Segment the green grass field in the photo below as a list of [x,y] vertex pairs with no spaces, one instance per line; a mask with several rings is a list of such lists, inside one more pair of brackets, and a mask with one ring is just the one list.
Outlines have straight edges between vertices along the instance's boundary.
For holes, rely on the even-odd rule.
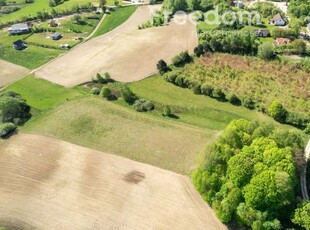
[[[23,21],[23,19],[29,16],[36,16],[37,12],[43,10],[49,13],[50,13],[52,9],[53,8],[49,6],[49,0],[35,0],[34,3],[29,4],[26,6],[15,12],[5,15],[0,18],[0,24],[16,21],[18,20]],[[55,7],[53,7],[57,10],[63,10],[71,8],[75,5],[78,4],[85,4],[90,2],[95,4],[98,2],[95,0],[69,0]]]
[[94,149],[118,155],[180,173],[189,174],[195,167],[197,160],[201,155],[199,154],[207,143],[208,143],[215,137],[216,132],[163,119],[150,116],[147,114],[138,113],[130,109],[113,104],[98,96],[89,96],[78,100],[70,101],[56,108],[40,114],[31,119],[21,130],[21,132],[31,133],[53,137]]
[[[271,118],[257,111],[252,111],[241,106],[234,106],[228,103],[221,102],[206,96],[200,95],[196,95],[190,90],[178,87],[165,81],[160,77],[151,77],[144,80],[129,84],[130,87],[139,97],[148,99],[154,102],[160,106],[165,105],[169,105],[175,113],[179,117],[178,121],[187,123],[214,130],[223,130],[231,120],[243,118],[250,120],[257,120],[265,122],[270,122],[274,123]],[[161,116],[161,110],[157,112]]]
[[111,13],[106,16],[106,17],[101,24],[96,32],[93,36],[94,37],[99,36],[108,32],[112,30],[120,25],[126,21],[134,12],[138,7],[139,6],[130,6],[126,7],[116,8],[115,11],[111,11]]
[[0,58],[9,62],[23,66],[30,69],[34,69],[40,66],[64,52],[63,50],[49,49],[46,48],[29,45],[28,44],[28,48],[23,50],[16,50],[12,47],[5,47],[1,49],[0,50]]
[[[213,141],[223,129],[231,120],[241,118],[275,123],[278,127],[293,129],[293,128],[276,123],[270,118],[258,112],[249,110],[242,107],[237,107],[200,95],[194,95],[190,90],[180,88],[166,82],[159,77],[153,77],[128,85],[138,96],[154,101],[156,106],[155,111],[146,113],[138,113],[132,107],[125,104],[122,98],[114,102],[107,101],[100,96],[95,96],[91,94],[90,90],[81,86],[71,89],[67,89],[40,79],[27,76],[6,88],[20,93],[34,109],[33,116],[19,131],[23,132],[49,136],[87,147],[118,155],[180,173],[189,175],[202,155],[205,145]],[[175,115],[180,119],[168,118],[161,116],[161,105],[170,105]],[[116,89],[120,83],[112,83],[110,87]]]
[[44,110],[53,108],[65,102],[73,99],[78,97],[82,95],[82,91],[75,89],[68,89],[58,85],[54,84],[42,79],[34,78],[33,76],[29,75],[14,83],[10,85],[5,89],[11,90],[19,93],[27,102],[30,106],[36,109],[40,110]]

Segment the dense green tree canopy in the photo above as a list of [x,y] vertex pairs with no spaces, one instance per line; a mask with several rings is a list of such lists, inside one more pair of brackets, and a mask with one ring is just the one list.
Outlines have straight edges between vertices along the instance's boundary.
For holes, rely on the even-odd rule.
[[297,177],[296,168],[294,160],[295,152],[303,148],[303,139],[298,135],[291,132],[276,129],[271,125],[259,124],[256,122],[249,122],[245,120],[237,120],[230,123],[215,143],[208,148],[205,160],[197,169],[193,175],[194,184],[205,200],[211,204],[217,215],[223,222],[227,223],[236,218],[240,224],[256,229],[281,229],[281,221],[288,221],[294,211],[296,203],[296,193],[299,181]]

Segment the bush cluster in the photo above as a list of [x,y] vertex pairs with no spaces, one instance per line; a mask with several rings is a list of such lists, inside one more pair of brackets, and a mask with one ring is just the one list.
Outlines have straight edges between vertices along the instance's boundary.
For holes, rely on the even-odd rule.
[[30,107],[22,97],[18,94],[12,91],[5,91],[0,94],[0,135],[1,137],[5,136],[11,132],[15,130],[17,125],[21,125],[25,123],[31,116],[30,111]]
[[139,99],[134,102],[133,107],[136,111],[141,112],[145,112],[153,110],[155,106],[154,106],[153,102],[150,101],[145,99]]

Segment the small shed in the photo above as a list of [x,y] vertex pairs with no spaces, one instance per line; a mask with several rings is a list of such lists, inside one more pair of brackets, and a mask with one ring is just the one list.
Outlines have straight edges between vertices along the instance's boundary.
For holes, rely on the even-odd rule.
[[10,34],[14,35],[19,34],[29,33],[30,32],[30,28],[28,24],[26,23],[18,23],[20,24],[15,24],[11,26],[8,30]]
[[52,39],[54,40],[58,40],[62,38],[62,35],[60,33],[56,32],[56,33],[52,35]]
[[18,41],[13,42],[13,47],[17,50],[21,50],[26,48],[27,46],[24,41],[20,40],[16,40]]
[[307,26],[307,29],[310,34],[310,22]]

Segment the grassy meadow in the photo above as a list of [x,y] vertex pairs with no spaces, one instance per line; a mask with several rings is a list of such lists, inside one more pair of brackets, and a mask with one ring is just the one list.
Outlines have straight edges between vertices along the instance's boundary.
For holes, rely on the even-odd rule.
[[27,46],[29,47],[23,50],[16,50],[12,47],[3,47],[0,51],[0,58],[9,62],[11,62],[15,64],[23,66],[30,69],[34,69],[44,64],[64,52],[64,50],[51,49],[30,45]]
[[11,90],[19,93],[27,102],[30,106],[36,109],[41,110],[45,110],[53,108],[65,102],[73,99],[83,95],[81,90],[73,89],[68,89],[58,85],[49,82],[45,80],[36,78],[30,75],[29,75],[10,85],[5,90]]
[[125,7],[117,8],[109,14],[106,17],[101,24],[96,32],[93,36],[94,37],[96,37],[106,33],[112,30],[120,25],[126,21],[134,12],[138,7],[139,6],[127,6],[129,7]]
[[[24,126],[20,128],[20,132],[49,136],[87,147],[111,153],[180,173],[189,175],[196,165],[197,160],[201,158],[205,145],[213,141],[231,120],[241,118],[266,122],[270,122],[288,129],[294,128],[276,123],[269,117],[261,113],[225,103],[200,95],[193,94],[191,90],[180,88],[169,83],[158,77],[151,77],[141,81],[129,84],[129,86],[139,97],[151,100],[155,103],[155,111],[144,113],[138,113],[121,98],[113,102],[108,101],[99,96],[92,95],[89,89],[83,86],[68,89],[31,76],[28,76],[10,85],[7,89],[20,93],[34,109],[33,116]],[[162,105],[169,105],[177,118],[162,117]],[[121,83],[112,83],[108,86],[115,91]]]

